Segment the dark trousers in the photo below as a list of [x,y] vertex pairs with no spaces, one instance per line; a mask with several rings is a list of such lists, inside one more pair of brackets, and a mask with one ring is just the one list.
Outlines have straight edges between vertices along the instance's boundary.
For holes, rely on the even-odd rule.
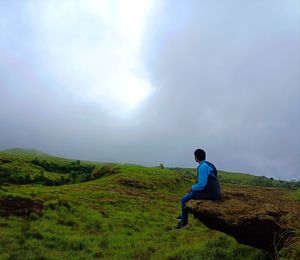
[[191,198],[192,200],[193,194],[193,192],[189,192],[189,193],[182,197],[181,200],[182,213],[181,214],[181,220],[183,223],[187,223],[188,221],[188,213],[186,207],[185,203],[186,204]]
[[215,192],[214,193],[210,192],[210,193],[205,189],[206,190],[193,191],[188,193],[184,196],[181,199],[181,205],[182,211],[181,216],[181,220],[183,223],[187,223],[188,221],[188,213],[186,207],[186,203],[191,199],[196,199],[211,200],[215,200],[219,198],[220,196],[220,194]]

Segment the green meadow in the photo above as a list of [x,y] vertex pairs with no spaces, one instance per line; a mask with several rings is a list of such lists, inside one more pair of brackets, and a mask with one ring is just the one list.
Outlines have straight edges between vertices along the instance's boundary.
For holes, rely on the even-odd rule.
[[[42,207],[38,210],[33,210],[29,212],[9,212],[4,206],[0,210],[0,259],[156,259],[268,259],[269,255],[265,251],[237,243],[235,239],[223,233],[209,229],[199,221],[190,217],[189,226],[185,229],[179,231],[173,229],[177,222],[175,218],[180,212],[180,198],[194,181],[192,169],[166,169],[162,167],[145,167],[137,165],[115,164],[108,164],[58,158],[42,154],[23,151],[15,152],[0,152],[0,198],[2,202],[11,200],[18,201],[33,201]],[[294,190],[290,195],[299,200],[299,190]],[[230,178],[223,171],[221,179]],[[223,181],[222,185],[232,185]]]

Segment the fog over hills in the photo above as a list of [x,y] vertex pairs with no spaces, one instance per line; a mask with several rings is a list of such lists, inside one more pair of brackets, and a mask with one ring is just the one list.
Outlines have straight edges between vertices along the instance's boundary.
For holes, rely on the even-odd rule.
[[258,0],[246,2],[232,0],[226,1],[206,1],[200,0],[178,1],[139,0],[123,1],[63,1],[59,0],[43,1],[0,1],[0,122],[0,151],[14,147],[33,148],[63,157],[106,162],[118,162],[156,165],[160,163],[172,167],[196,167],[192,152],[200,146],[207,151],[208,159],[216,164],[218,168],[235,172],[244,172],[282,179],[300,179],[300,46],[300,3],[296,0]]

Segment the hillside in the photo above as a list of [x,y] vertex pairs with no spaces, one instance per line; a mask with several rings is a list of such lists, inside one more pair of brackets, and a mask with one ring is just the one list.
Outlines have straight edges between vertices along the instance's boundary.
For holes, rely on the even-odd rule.
[[[269,178],[265,176],[258,176],[250,174],[244,173],[236,173],[224,171],[219,170],[218,173],[219,180],[223,183],[234,184],[250,186],[271,187],[280,188],[287,188],[296,189],[300,188],[300,181],[293,181],[277,180],[271,177]],[[170,168],[173,170],[180,172],[184,174],[188,174],[194,177],[196,173],[195,169],[187,168]]]
[[[176,223],[174,217],[178,215],[180,208],[180,198],[185,191],[194,181],[191,175],[173,170],[130,165],[94,163],[63,159],[53,157],[17,156],[4,153],[0,153],[0,213],[0,259],[25,259],[47,259],[92,259],[96,258],[113,259],[262,259],[268,259],[268,253],[263,250],[240,244],[232,237],[223,233],[209,229],[199,221],[191,218],[189,228],[179,231],[172,229]],[[290,192],[285,190],[287,196],[298,196],[298,190]],[[223,183],[222,188],[231,189],[229,184]]]
[[9,155],[22,156],[28,156],[43,157],[47,157],[52,156],[48,154],[38,150],[34,149],[15,148],[14,148],[10,149],[4,150],[0,152],[1,153]]

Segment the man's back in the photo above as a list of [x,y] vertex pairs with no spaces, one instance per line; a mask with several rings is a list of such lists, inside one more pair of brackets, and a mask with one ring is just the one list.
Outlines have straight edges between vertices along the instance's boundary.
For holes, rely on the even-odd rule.
[[[212,163],[205,161],[203,161],[199,166],[197,169],[198,174],[197,175],[197,183],[194,187],[204,186],[202,187],[204,188],[196,191],[195,192],[195,199],[210,199],[214,200],[219,199],[221,195],[220,192],[220,187],[219,182],[217,176],[217,171],[215,167]],[[204,184],[203,182],[203,177],[205,180]],[[199,182],[201,182],[200,186]]]

